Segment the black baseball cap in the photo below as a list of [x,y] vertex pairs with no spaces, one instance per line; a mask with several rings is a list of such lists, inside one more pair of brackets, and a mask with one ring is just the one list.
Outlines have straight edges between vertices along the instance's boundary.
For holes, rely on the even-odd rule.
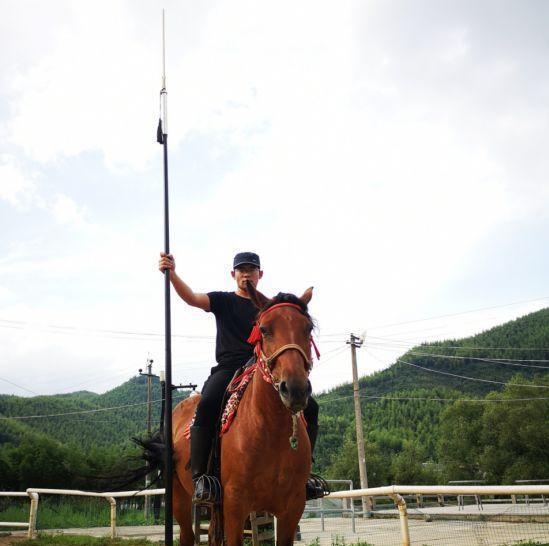
[[233,269],[241,265],[248,264],[255,266],[260,268],[260,260],[259,256],[255,253],[251,252],[240,252],[235,255],[233,262]]

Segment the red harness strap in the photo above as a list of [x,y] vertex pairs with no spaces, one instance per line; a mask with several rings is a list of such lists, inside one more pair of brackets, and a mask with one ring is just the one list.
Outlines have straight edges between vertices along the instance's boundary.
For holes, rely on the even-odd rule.
[[[261,320],[266,314],[275,309],[282,307],[292,307],[298,309],[301,313],[302,311],[301,307],[297,304],[291,303],[278,303],[269,308],[265,311],[261,313],[254,325],[247,341],[249,343],[254,346],[254,353],[257,359],[260,359],[262,346],[262,336],[259,325]],[[310,340],[310,344],[314,349],[317,360],[320,358],[320,353],[316,344],[311,335]]]

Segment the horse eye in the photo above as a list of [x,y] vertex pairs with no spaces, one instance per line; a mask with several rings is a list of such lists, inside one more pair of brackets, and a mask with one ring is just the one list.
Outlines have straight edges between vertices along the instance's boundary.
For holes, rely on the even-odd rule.
[[260,326],[260,330],[263,336],[264,335],[268,335],[270,334],[267,328],[263,326]]

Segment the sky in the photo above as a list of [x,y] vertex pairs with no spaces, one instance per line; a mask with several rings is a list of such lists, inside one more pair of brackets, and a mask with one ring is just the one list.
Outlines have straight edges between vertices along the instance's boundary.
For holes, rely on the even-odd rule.
[[[87,390],[103,393],[133,376],[151,357],[156,374],[164,365],[164,283],[156,263],[163,246],[162,148],[156,142],[162,67],[161,34],[162,7],[166,9],[166,59],[168,106],[171,247],[179,275],[197,292],[234,289],[230,273],[234,253],[247,250],[259,252],[265,274],[259,288],[267,295],[315,287],[310,309],[318,324],[317,339],[322,355],[310,377],[316,393],[351,380],[350,352],[345,342],[351,332],[366,336],[357,357],[360,376],[385,368],[413,344],[470,335],[549,305],[549,152],[549,36],[546,30],[549,4],[543,0],[300,1],[57,1],[0,0],[0,393],[27,396]],[[202,384],[214,363],[215,323],[211,315],[187,306],[172,296],[174,382]]]

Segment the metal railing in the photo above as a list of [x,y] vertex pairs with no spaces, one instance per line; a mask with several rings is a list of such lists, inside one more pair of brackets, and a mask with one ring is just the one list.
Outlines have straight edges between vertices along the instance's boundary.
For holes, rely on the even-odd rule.
[[[525,495],[532,497],[543,498],[549,494],[549,484],[541,485],[487,486],[448,485],[442,486],[405,486],[395,485],[383,487],[353,490],[351,480],[339,480],[332,482],[349,484],[350,490],[332,492],[326,499],[322,499],[318,506],[307,506],[305,514],[320,513],[321,526],[324,531],[324,518],[335,512],[346,514],[349,518],[352,534],[356,532],[356,524],[357,516],[369,516],[359,511],[355,511],[353,499],[360,499],[365,496],[379,499],[383,497],[392,499],[396,505],[400,522],[400,545],[409,546],[410,538],[408,511],[405,497],[430,496],[440,498],[449,497],[484,495],[509,496]],[[38,488],[30,488],[25,492],[0,492],[0,496],[26,497],[30,498],[29,522],[0,522],[1,527],[16,527],[27,528],[28,537],[32,538],[36,532],[36,524],[40,495],[57,495],[104,498],[110,505],[110,537],[115,538],[117,534],[117,498],[144,497],[165,494],[165,489],[158,489],[142,491],[129,491],[100,493],[75,490],[69,490]],[[337,510],[323,505],[333,499],[340,499],[346,503]],[[303,524],[308,521],[306,517],[302,520]]]
[[[25,522],[0,522],[0,527],[13,528],[17,528],[30,529],[32,521],[36,522],[36,506],[33,511],[33,503],[34,497],[26,492],[10,492],[0,491],[0,497],[21,497],[28,498],[31,502],[29,521]],[[28,535],[30,539],[32,536],[29,531]],[[32,518],[34,513],[34,519]]]
[[29,488],[26,492],[17,494],[19,496],[29,496],[31,499],[31,503],[29,519],[29,523],[25,525],[28,529],[28,537],[33,538],[36,533],[36,520],[40,495],[57,495],[87,497],[103,498],[110,504],[110,537],[115,539],[117,532],[117,503],[116,499],[134,497],[146,497],[165,494],[165,489],[154,489],[138,491],[107,492],[105,493],[89,492],[77,490],[69,490],[38,488]]
[[410,539],[409,524],[407,507],[404,495],[452,496],[456,497],[486,495],[533,495],[537,494],[543,496],[549,494],[549,485],[526,485],[504,486],[476,486],[464,485],[442,486],[407,486],[394,485],[390,486],[337,492],[329,494],[328,498],[355,499],[366,497],[390,497],[396,504],[400,521],[401,546],[410,546]]

